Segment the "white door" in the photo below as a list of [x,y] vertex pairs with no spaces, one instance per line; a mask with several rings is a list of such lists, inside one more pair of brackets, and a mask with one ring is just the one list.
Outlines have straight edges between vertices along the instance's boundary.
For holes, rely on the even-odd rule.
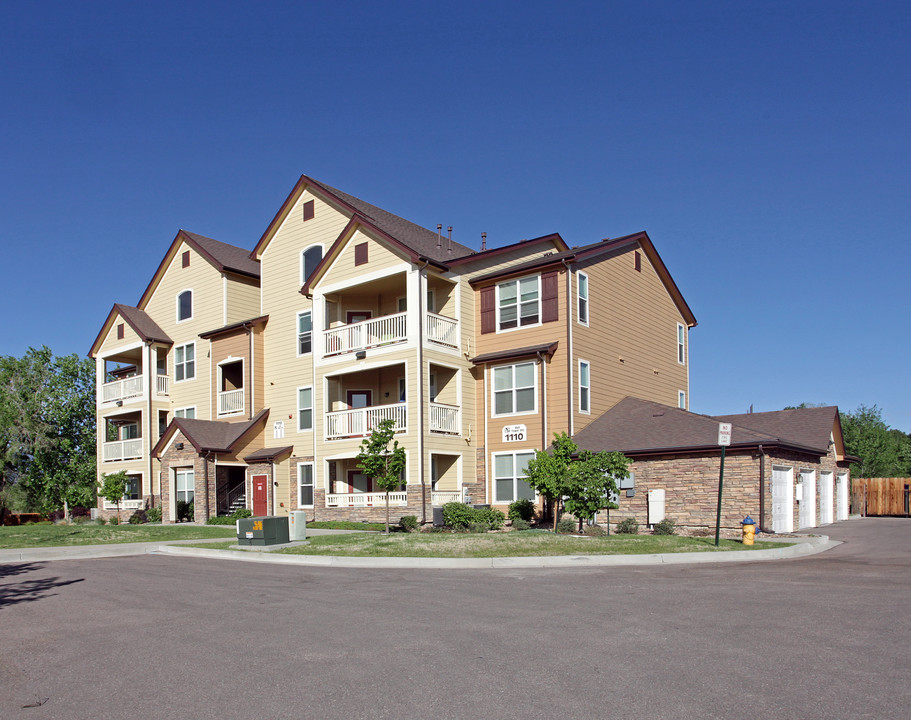
[[819,521],[821,525],[832,523],[834,519],[833,515],[834,495],[834,477],[832,472],[828,471],[821,471],[819,479]]
[[849,509],[849,486],[847,473],[838,473],[837,478],[836,503],[836,520],[840,521],[848,519]]
[[802,498],[800,502],[799,513],[799,528],[816,527],[816,475],[815,471],[807,470],[800,470],[800,481],[803,486]]
[[779,533],[786,533],[793,531],[793,470],[788,467],[781,467],[773,466],[771,490],[772,500],[772,531]]

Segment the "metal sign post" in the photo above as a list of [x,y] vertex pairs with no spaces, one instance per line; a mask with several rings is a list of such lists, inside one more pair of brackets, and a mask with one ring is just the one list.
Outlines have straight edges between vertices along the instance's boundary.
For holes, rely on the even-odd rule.
[[728,423],[719,423],[718,439],[718,443],[721,447],[721,456],[719,480],[717,509],[716,520],[715,546],[719,546],[720,540],[720,528],[722,497],[723,479],[725,455],[726,446],[730,445],[731,441],[732,424]]

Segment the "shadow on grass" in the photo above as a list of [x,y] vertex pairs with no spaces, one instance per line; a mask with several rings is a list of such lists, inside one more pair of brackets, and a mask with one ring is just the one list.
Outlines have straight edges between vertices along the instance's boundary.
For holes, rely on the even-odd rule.
[[83,581],[83,578],[71,580],[62,580],[58,577],[52,577],[32,579],[24,579],[8,582],[10,578],[24,575],[39,569],[43,569],[44,565],[37,563],[23,563],[19,564],[6,564],[0,565],[0,608],[24,602],[39,600],[56,594],[54,589]]

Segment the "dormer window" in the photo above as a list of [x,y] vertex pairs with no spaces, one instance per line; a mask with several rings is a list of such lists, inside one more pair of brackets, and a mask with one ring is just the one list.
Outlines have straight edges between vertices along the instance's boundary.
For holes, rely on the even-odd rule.
[[321,261],[323,256],[323,247],[320,245],[314,245],[301,252],[301,285],[304,285],[311,276]]
[[180,322],[192,318],[193,310],[193,295],[192,290],[187,290],[177,295],[177,321]]

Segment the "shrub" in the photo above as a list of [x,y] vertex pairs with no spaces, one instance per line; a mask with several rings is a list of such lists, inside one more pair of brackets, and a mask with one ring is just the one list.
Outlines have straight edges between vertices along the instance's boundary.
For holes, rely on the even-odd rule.
[[505,523],[506,518],[503,512],[499,510],[491,508],[479,508],[475,510],[475,522],[482,524],[486,524],[489,530],[496,530],[502,528]]
[[160,507],[154,507],[152,508],[148,508],[145,512],[147,522],[161,522],[162,512]]
[[104,517],[100,516],[96,520],[99,525],[104,525],[106,524],[106,520]]
[[119,525],[120,521],[119,517],[115,516],[112,516],[109,521],[111,525]]
[[513,521],[519,519],[529,523],[533,519],[535,511],[535,505],[531,500],[523,498],[515,501],[510,504],[508,510],[508,518]]
[[399,525],[404,532],[414,532],[418,527],[418,520],[417,516],[411,515],[403,516],[399,519]]
[[183,520],[192,521],[194,518],[194,507],[193,503],[188,503],[185,501],[181,500],[177,502],[176,509],[177,518],[178,522]]
[[483,522],[472,522],[468,528],[468,532],[473,533],[477,533],[482,534],[488,532],[489,528],[487,524]]
[[132,525],[136,525],[144,523],[144,514],[142,511],[138,511],[131,515],[128,521]]
[[451,502],[443,505],[443,516],[444,524],[453,528],[466,528],[473,522],[473,509],[471,506],[457,502]]
[[676,535],[676,528],[675,524],[672,520],[665,518],[665,519],[655,524],[653,528],[653,533],[656,535]]
[[230,517],[234,520],[248,518],[253,516],[252,510],[245,508],[238,508],[232,513]]
[[516,518],[512,520],[512,529],[518,531],[522,531],[530,529],[530,523],[525,520],[521,518]]
[[565,518],[558,521],[556,525],[556,532],[562,534],[572,534],[576,532],[577,525],[575,521],[571,519]]
[[617,534],[638,534],[639,523],[634,517],[629,517],[617,523],[615,530]]
[[444,524],[456,531],[469,529],[473,532],[483,532],[502,528],[505,523],[505,515],[500,511],[489,507],[473,508],[462,503],[454,502],[443,505]]
[[584,535],[592,537],[600,537],[608,535],[604,528],[599,525],[592,525],[584,527]]
[[206,525],[234,525],[236,521],[232,516],[214,516],[216,517],[211,517],[206,520]]

